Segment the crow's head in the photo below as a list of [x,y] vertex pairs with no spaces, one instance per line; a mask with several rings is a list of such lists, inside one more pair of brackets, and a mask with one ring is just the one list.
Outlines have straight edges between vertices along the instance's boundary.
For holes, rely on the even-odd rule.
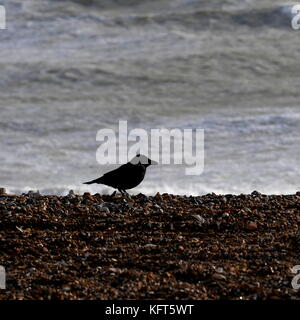
[[141,165],[147,167],[154,164],[157,164],[157,162],[153,160],[152,160],[145,156],[140,154],[137,154],[130,162],[131,164],[136,165]]

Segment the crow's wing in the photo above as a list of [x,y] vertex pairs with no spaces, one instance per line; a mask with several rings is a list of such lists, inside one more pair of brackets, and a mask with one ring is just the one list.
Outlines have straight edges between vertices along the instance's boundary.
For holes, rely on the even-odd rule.
[[86,184],[90,184],[94,183],[103,184],[117,188],[120,183],[122,184],[122,180],[126,180],[130,175],[132,171],[132,166],[134,165],[128,163],[123,165],[116,169],[106,173],[102,176],[101,177],[86,183]]

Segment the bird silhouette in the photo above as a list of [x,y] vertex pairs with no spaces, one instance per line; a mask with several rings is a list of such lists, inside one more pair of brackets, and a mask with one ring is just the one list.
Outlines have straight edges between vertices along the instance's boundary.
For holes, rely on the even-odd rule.
[[142,182],[145,176],[146,170],[148,166],[158,163],[150,159],[143,155],[137,154],[132,160],[127,163],[116,169],[106,173],[101,177],[91,181],[85,182],[83,184],[103,184],[114,188],[118,190],[122,194],[127,194],[126,190],[134,188]]

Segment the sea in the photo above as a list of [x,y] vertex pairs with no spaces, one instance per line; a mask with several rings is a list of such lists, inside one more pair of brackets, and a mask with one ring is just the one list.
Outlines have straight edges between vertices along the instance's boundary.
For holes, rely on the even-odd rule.
[[102,142],[96,140],[99,130],[110,129],[118,133],[119,121],[127,121],[129,130],[140,128],[149,132],[154,129],[204,129],[204,166],[200,175],[186,175],[186,164],[159,164],[148,168],[144,181],[129,192],[133,194],[143,193],[149,195],[166,192],[180,195],[227,194],[249,193],[254,190],[268,194],[288,194],[300,191],[300,31],[292,27],[292,20],[298,17],[291,10],[296,2],[268,0],[71,0],[1,0],[0,5],[4,6],[6,14],[6,30],[0,30],[0,187],[6,188],[8,192],[19,194],[33,190],[45,194],[66,195],[71,189],[76,193],[112,193],[114,189],[101,185],[84,185],[83,182],[96,178],[120,164],[100,164],[96,155]]

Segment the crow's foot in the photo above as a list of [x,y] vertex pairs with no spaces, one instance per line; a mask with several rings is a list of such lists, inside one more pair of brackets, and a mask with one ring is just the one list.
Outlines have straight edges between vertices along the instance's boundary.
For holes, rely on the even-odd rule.
[[116,195],[116,191],[114,191],[111,195],[110,197],[114,197]]
[[129,196],[129,192],[128,194],[125,190],[121,189],[118,189],[119,192],[124,196],[130,199],[131,199],[130,194]]

